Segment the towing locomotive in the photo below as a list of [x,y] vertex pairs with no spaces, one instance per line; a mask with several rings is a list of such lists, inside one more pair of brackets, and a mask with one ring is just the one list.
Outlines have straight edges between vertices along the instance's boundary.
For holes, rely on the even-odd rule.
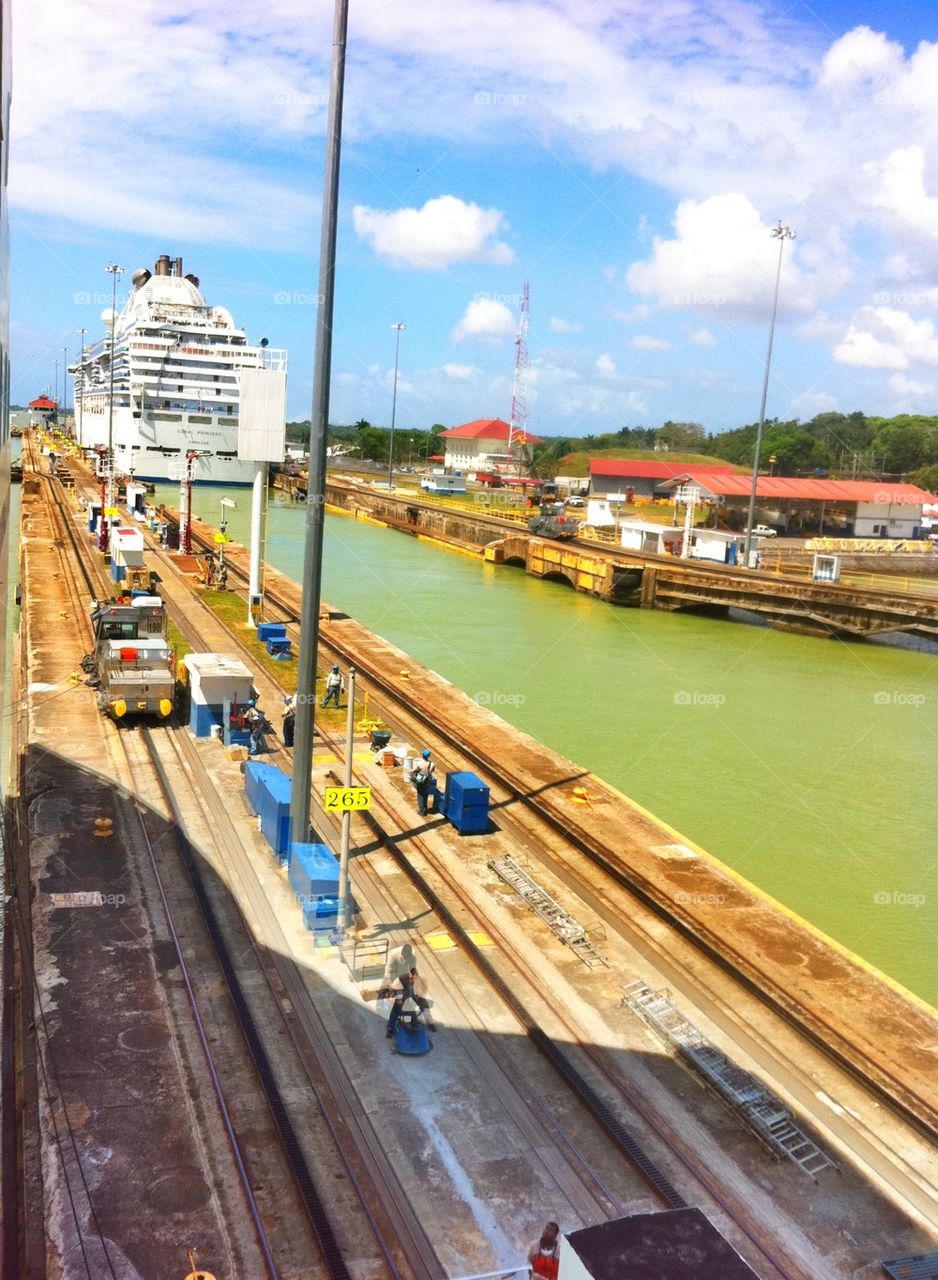
[[578,521],[565,515],[565,505],[563,501],[543,501],[539,512],[531,516],[528,521],[528,531],[534,535],[559,540],[570,540],[576,536],[579,525]]
[[164,603],[158,595],[137,594],[93,605],[92,614],[95,642],[94,651],[83,659],[82,666],[90,675],[89,684],[96,688],[98,708],[119,720],[125,716],[154,714],[165,720],[173,710],[175,690],[174,656],[167,637],[166,611]]

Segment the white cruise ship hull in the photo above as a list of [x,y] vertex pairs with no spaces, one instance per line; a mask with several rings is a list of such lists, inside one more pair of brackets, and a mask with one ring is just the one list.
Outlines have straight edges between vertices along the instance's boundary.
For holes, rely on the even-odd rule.
[[[260,462],[283,460],[287,353],[267,348],[266,340],[252,347],[225,307],[208,304],[200,291],[198,277],[182,274],[182,260],[161,256],[152,272],[142,268],[133,273],[131,293],[119,315],[104,312],[105,334],[93,347],[84,349],[74,369],[76,431],[80,445],[104,453],[112,446],[115,471],[143,481],[182,480],[189,460],[195,483],[251,485]],[[122,269],[114,266],[114,293]]]

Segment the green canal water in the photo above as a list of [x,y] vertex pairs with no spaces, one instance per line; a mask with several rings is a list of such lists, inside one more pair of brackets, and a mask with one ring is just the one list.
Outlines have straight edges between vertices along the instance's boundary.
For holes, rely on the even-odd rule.
[[[511,568],[489,566],[389,531],[339,517],[326,518],[324,596],[514,724],[602,777],[791,909],[931,1003],[937,1005],[938,803],[935,781],[938,729],[938,653],[786,635],[756,625],[611,607]],[[274,501],[269,514],[269,558],[282,572],[301,579],[305,508]],[[239,509],[228,512],[231,536],[247,540],[250,495],[231,491]],[[221,490],[196,490],[195,513],[217,525]],[[167,485],[159,498],[176,505],[178,489]]]

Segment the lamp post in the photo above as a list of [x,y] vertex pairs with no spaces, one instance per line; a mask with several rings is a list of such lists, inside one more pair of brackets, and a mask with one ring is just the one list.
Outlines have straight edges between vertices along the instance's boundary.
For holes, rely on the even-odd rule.
[[124,268],[116,264],[109,264],[105,270],[112,275],[112,300],[109,368],[109,406],[108,429],[107,476],[105,510],[102,514],[102,528],[99,546],[101,551],[106,553],[109,549],[109,513],[114,507],[114,464],[113,441],[114,375],[116,317],[116,294],[117,280],[123,273]]
[[394,435],[396,416],[396,406],[398,379],[399,363],[400,336],[406,325],[402,323],[391,324],[392,329],[396,330],[395,361],[392,400],[392,414],[390,434],[388,474],[388,487],[390,491],[393,487],[393,457]]
[[770,328],[755,449],[749,505],[747,519],[743,562],[745,567],[749,568],[752,540],[752,531],[755,520],[755,509],[761,445],[764,424],[771,359],[778,305],[781,268],[785,239],[795,239],[795,232],[779,221],[770,234],[779,241],[779,249],[772,314]]
[[[80,349],[77,363],[76,378],[73,397],[77,411],[77,420],[76,427],[79,446],[84,446],[82,421],[83,413],[84,376],[83,370],[85,345],[84,340],[86,327],[81,327],[76,330],[80,337]],[[81,395],[77,394],[80,389]],[[80,388],[78,379],[80,379]]]

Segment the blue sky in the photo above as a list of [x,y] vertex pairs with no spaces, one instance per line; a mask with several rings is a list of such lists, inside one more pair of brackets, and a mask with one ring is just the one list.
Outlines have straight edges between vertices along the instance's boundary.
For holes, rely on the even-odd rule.
[[[808,418],[826,409],[887,414],[938,410],[938,10],[931,4],[756,4],[741,0],[439,0],[350,0],[331,420],[390,421],[396,321],[402,322],[397,422],[404,429],[510,413],[518,303],[525,280],[530,286],[529,429],[539,435],[586,434],[685,419],[721,431],[757,418],[777,254],[770,230],[780,219],[798,232],[785,249],[768,414]],[[252,337],[289,350],[289,417],[309,416],[332,5],[328,0],[274,0],[239,10],[214,0],[96,0],[90,7],[36,0],[16,13],[11,168],[12,396],[21,403],[49,387],[77,346],[80,325],[97,338],[110,293],[109,261],[132,270],[168,253],[198,275],[208,302],[227,306]]]

